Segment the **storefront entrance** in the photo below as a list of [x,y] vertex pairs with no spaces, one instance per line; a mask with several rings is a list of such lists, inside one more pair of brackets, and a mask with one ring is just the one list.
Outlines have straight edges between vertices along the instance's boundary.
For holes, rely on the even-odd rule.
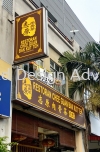
[[55,124],[51,124],[51,123],[41,119],[39,119],[30,115],[17,110],[13,109],[12,122],[12,142],[16,142],[19,144],[12,148],[12,152],[66,152],[74,152],[75,147],[76,149],[75,140],[75,132],[72,130],[67,129],[69,128],[60,128],[62,127]]
[[[45,151],[45,149],[40,149],[39,147],[30,146],[26,145],[23,145],[19,144],[19,145],[12,147],[12,152],[43,152],[43,150]],[[64,149],[63,150],[58,148],[48,148],[46,151],[47,152],[66,152],[64,151],[69,152],[74,152],[74,150],[68,147]],[[97,152],[99,151],[95,151],[93,152]],[[94,151],[89,151],[92,152]]]

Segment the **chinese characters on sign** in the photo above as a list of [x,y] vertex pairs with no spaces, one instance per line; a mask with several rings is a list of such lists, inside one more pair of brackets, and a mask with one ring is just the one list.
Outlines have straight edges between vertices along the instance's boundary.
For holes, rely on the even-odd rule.
[[33,59],[39,58],[46,57],[48,56],[47,41],[47,27],[48,29],[47,20],[47,15],[45,8],[42,8],[35,10],[31,12],[15,18],[15,42],[14,59],[14,64],[21,63],[32,60]]
[[[40,81],[35,79],[33,80],[28,79],[28,77],[25,78],[21,80],[17,80],[17,95],[16,99],[24,102],[32,106],[56,117],[83,128],[85,128],[84,112],[84,108],[75,102],[61,94],[52,88],[46,85]],[[19,78],[23,78],[23,72],[20,72]]]

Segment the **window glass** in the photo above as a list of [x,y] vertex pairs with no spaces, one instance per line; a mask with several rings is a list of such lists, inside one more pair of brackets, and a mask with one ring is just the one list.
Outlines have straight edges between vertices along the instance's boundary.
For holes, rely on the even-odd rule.
[[38,66],[41,67],[43,67],[43,61],[42,60],[38,60],[36,61],[31,61],[30,63],[26,63],[19,66],[21,68],[28,72],[35,72]]
[[61,67],[54,62],[54,61],[50,59],[50,68],[51,72],[53,72],[53,74],[52,74],[54,79],[54,83],[53,86],[52,84],[53,88],[62,93],[65,95],[66,86],[65,83],[65,77],[63,72],[60,73],[61,69]]
[[66,85],[64,85],[66,84],[62,85],[62,92],[65,96]]
[[24,64],[24,70],[28,72],[29,71],[28,67],[29,69],[29,65],[28,64]]
[[37,60],[35,61],[38,66],[43,67],[43,61],[41,60]]
[[60,70],[60,68],[56,63],[55,65],[55,70],[58,71]]
[[54,63],[51,59],[50,61],[50,67],[55,68],[54,65]]

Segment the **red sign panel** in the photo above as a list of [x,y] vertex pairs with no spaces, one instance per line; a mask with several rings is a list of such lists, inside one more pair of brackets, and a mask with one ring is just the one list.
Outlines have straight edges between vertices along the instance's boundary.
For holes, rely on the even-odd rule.
[[90,141],[100,141],[100,136],[90,135],[89,138]]

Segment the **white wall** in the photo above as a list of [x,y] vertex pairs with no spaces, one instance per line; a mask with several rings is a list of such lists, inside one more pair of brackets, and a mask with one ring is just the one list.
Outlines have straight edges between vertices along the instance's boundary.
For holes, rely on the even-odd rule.
[[14,11],[19,15],[23,15],[24,14],[32,11],[32,9],[27,5],[26,4],[24,1],[20,0],[14,0],[14,7],[15,7]]
[[[60,37],[60,35],[57,31],[56,33],[56,29],[54,33],[53,29],[54,29],[51,24],[51,27],[49,23],[48,34],[48,39],[49,43],[53,45],[57,51],[58,50],[61,54],[66,51],[74,52],[72,51],[73,47],[72,48],[72,49],[69,47],[67,43],[69,43],[65,40],[64,39],[61,35],[61,39]],[[59,35],[59,36],[57,35],[58,33]]]
[[13,15],[12,17],[2,6],[2,0],[0,2],[0,58],[4,60],[10,64],[12,64],[13,60],[13,54],[12,56],[13,48],[12,46],[13,42],[13,38],[12,40],[13,32],[13,24],[11,24],[8,20],[8,19],[11,20],[13,19]]
[[80,51],[80,47],[78,43],[74,40],[73,41],[74,52],[79,52]]
[[9,143],[11,142],[11,118],[8,118],[4,119],[0,119],[0,137],[2,137],[6,136],[7,138],[6,142]]

